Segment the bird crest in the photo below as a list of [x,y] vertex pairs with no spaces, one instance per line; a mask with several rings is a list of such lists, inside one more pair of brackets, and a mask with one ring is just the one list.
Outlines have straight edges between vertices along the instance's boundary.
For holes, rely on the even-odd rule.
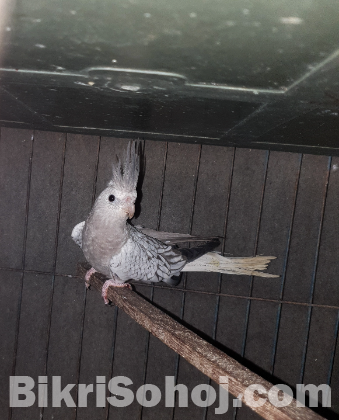
[[117,189],[124,192],[135,192],[139,174],[140,161],[139,148],[140,141],[130,141],[124,153],[121,157],[116,156],[116,160],[112,166],[112,178],[108,185],[109,186],[113,186]]

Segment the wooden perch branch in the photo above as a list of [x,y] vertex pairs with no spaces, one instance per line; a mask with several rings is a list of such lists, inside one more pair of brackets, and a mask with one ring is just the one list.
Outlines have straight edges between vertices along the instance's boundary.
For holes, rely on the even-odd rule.
[[[248,369],[232,358],[213,346],[157,308],[133,291],[127,288],[109,287],[108,296],[112,303],[120,308],[139,324],[215,382],[225,388],[225,384],[220,383],[220,377],[228,377],[228,391],[237,398],[242,393],[242,400],[245,405],[246,401],[243,396],[247,387],[254,384],[261,385],[268,391],[274,386]],[[265,419],[274,420],[319,420],[323,418],[306,407],[297,407],[295,398],[287,407],[277,407],[271,403],[267,397],[267,392],[259,396],[267,401],[261,406],[249,406]],[[90,279],[90,285],[100,291],[106,277],[96,272]],[[86,272],[89,268],[87,264],[78,264],[78,275],[84,278]]]

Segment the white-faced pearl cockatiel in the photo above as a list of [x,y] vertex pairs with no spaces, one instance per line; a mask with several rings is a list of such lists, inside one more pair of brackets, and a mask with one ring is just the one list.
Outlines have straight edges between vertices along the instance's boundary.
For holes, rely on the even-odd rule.
[[[259,271],[266,269],[269,262],[274,257],[226,258],[215,252],[211,252],[219,243],[218,238],[205,238],[188,235],[156,231],[134,226],[126,221],[134,216],[137,194],[136,187],[139,174],[139,157],[136,142],[131,142],[128,146],[124,157],[113,165],[112,178],[105,189],[98,197],[87,219],[74,227],[72,234],[73,240],[82,248],[85,258],[93,266],[86,276],[86,281],[96,271],[103,273],[111,279],[105,282],[102,292],[106,304],[108,302],[106,289],[110,286],[130,286],[124,282],[135,280],[146,282],[156,282],[163,281],[175,286],[179,281],[177,276],[183,271],[201,271],[251,275],[267,277],[279,277]],[[177,244],[185,242],[207,241],[205,244],[192,248],[178,248]]]

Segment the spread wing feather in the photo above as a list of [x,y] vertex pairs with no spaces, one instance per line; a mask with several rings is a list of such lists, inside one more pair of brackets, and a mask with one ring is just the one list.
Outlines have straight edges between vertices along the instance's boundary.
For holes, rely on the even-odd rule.
[[143,233],[148,236],[156,239],[166,244],[173,245],[186,242],[204,242],[213,240],[218,237],[209,237],[197,236],[186,234],[166,232],[158,231],[142,227],[143,226],[136,226],[137,230]]
[[165,281],[173,276],[178,275],[186,263],[186,258],[181,254],[179,250],[174,249],[169,245],[147,235],[132,226],[129,226],[129,238],[126,243],[122,248],[120,253],[111,258],[110,267],[111,272],[119,277],[122,281],[126,281],[130,279],[151,282]]
[[82,234],[83,228],[85,224],[85,221],[83,221],[75,226],[73,229],[72,234],[71,233],[72,238],[81,249],[82,247]]

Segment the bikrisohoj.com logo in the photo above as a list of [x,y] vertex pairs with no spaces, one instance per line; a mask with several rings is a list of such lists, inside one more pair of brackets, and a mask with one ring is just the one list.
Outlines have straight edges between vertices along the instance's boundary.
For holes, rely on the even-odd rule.
[[[217,392],[212,386],[205,384],[195,386],[189,395],[187,385],[175,384],[175,376],[165,376],[165,391],[163,396],[158,386],[151,384],[145,384],[139,387],[135,394],[129,387],[133,384],[132,380],[124,376],[116,376],[107,381],[105,376],[96,376],[96,384],[78,384],[77,403],[70,394],[77,384],[68,384],[62,388],[61,381],[61,376],[54,376],[49,379],[45,376],[39,376],[37,384],[30,376],[10,376],[10,407],[30,407],[36,404],[39,407],[61,407],[63,403],[68,407],[87,407],[88,394],[95,393],[96,407],[106,407],[106,402],[115,407],[128,407],[135,399],[142,407],[155,407],[164,397],[165,407],[188,407],[189,399],[198,407],[209,407],[217,401]],[[262,384],[251,384],[246,388],[245,392],[233,400],[233,407],[241,407],[243,402],[250,407],[259,407],[268,402],[277,407],[284,407],[290,405],[293,399],[293,390],[285,384],[279,384],[267,389]],[[296,391],[297,407],[305,407],[306,394],[308,395],[309,407],[317,407],[320,394],[322,394],[322,407],[331,407],[331,390],[329,385],[296,384]],[[218,381],[219,405],[214,410],[215,414],[223,414],[227,412],[229,407],[228,382],[228,376],[221,376]]]

